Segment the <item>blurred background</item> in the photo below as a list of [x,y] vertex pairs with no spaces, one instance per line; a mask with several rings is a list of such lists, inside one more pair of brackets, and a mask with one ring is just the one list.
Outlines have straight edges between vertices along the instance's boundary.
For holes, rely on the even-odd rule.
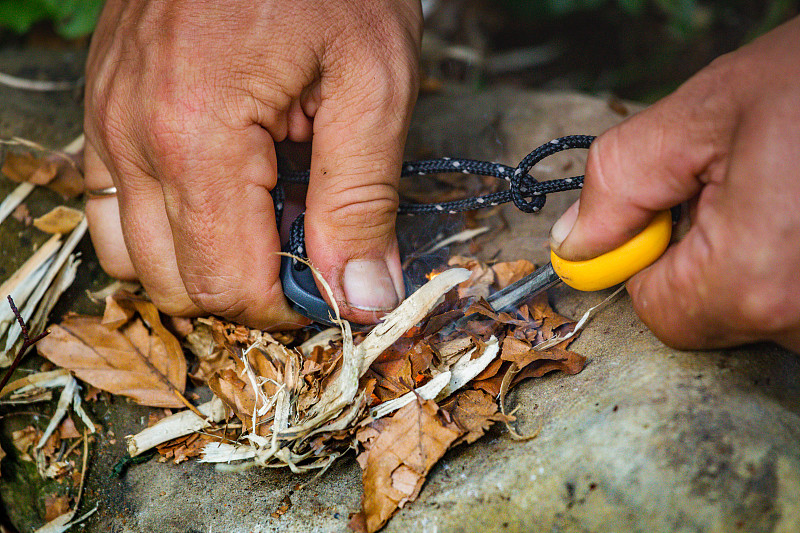
[[[423,51],[424,90],[435,92],[451,84],[477,90],[490,84],[505,83],[539,89],[573,89],[650,103],[666,94],[715,57],[736,48],[798,13],[798,0],[423,0],[427,29]],[[0,44],[4,47],[29,47],[58,48],[79,56],[84,50],[102,6],[103,0],[0,0]],[[15,64],[9,73],[8,66],[0,65],[0,71],[22,77],[45,77],[44,73],[25,71],[25,65]],[[46,76],[81,77],[74,68],[58,72],[49,71]]]

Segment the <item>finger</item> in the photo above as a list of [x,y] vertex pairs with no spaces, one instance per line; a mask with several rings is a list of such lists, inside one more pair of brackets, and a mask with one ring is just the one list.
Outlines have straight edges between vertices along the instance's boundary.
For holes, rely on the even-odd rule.
[[290,141],[302,143],[311,141],[312,132],[312,119],[305,112],[299,98],[292,101],[289,109],[287,118],[288,126],[288,138]]
[[203,310],[256,328],[301,325],[307,322],[290,309],[283,295],[279,279],[280,246],[272,200],[268,190],[275,186],[276,170],[275,152],[270,134],[256,124],[235,130],[224,127],[189,127],[184,131],[172,132],[171,121],[162,126],[158,144],[159,178],[163,186],[166,213],[172,232],[176,259],[184,286],[191,300]]
[[306,241],[309,257],[331,285],[336,300],[346,318],[370,324],[399,304],[405,293],[395,229],[395,222],[398,203],[397,184],[399,179],[403,149],[416,92],[416,71],[412,68],[396,83],[387,80],[397,79],[396,72],[388,73],[385,64],[374,69],[342,76],[334,91],[329,84],[328,98],[323,85],[323,98],[315,117],[310,187],[307,194]]
[[170,225],[166,215],[163,196],[160,184],[140,167],[119,156],[115,160],[114,173],[118,184],[117,203],[118,221],[131,264],[148,295],[158,308],[169,315],[182,316],[197,316],[202,310],[189,298],[178,269]]
[[589,259],[619,246],[640,232],[659,211],[672,207],[696,195],[704,184],[719,179],[722,171],[719,163],[735,114],[729,88],[723,87],[727,72],[723,64],[708,68],[670,96],[598,137],[591,146],[587,161],[586,176],[579,207],[565,214],[551,229],[551,247],[559,256],[573,260]]
[[[85,211],[94,248],[101,266],[110,276],[120,279],[136,279],[137,275],[124,241],[120,220],[118,203],[116,195],[99,198],[89,198],[86,203]],[[112,176],[91,143],[87,142],[84,151],[84,168],[87,191],[96,190],[114,186]]]

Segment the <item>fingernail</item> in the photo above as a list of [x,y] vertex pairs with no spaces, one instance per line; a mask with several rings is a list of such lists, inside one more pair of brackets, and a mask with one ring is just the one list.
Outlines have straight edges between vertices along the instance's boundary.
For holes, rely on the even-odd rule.
[[575,224],[578,215],[580,199],[570,206],[551,228],[550,237],[552,247],[557,247],[564,241],[571,231]]
[[387,265],[383,260],[376,260],[358,259],[349,261],[344,268],[343,279],[343,288],[347,302],[350,306],[361,310],[372,311],[388,311],[394,309],[399,303],[399,298]]

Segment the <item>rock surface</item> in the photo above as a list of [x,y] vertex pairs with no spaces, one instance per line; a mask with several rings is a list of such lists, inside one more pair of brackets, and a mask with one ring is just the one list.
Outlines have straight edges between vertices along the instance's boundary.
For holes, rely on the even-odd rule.
[[[715,352],[676,352],[653,337],[632,312],[629,300],[623,296],[597,316],[573,347],[590,359],[587,368],[578,376],[553,375],[521,385],[508,401],[518,407],[518,431],[526,434],[541,427],[540,437],[528,442],[515,442],[499,427],[475,444],[454,449],[435,467],[418,500],[400,511],[384,530],[388,532],[547,531],[579,532],[610,531],[800,531],[800,357],[768,344]],[[147,410],[117,398],[90,405],[93,415],[105,428],[93,453],[84,510],[99,503],[99,510],[82,529],[89,532],[141,533],[346,531],[348,515],[360,507],[361,473],[352,457],[343,459],[320,479],[277,471],[218,472],[211,466],[189,462],[178,466],[151,462],[130,468],[122,480],[108,478],[111,467],[123,453],[122,436],[143,428]],[[543,94],[500,88],[477,94],[444,94],[421,99],[408,146],[408,156],[456,155],[486,158],[513,164],[540,143],[568,133],[598,133],[622,119],[603,100],[575,94]],[[0,136],[24,135],[57,147],[79,130],[80,109],[69,98],[33,96],[0,87]],[[542,213],[532,217],[503,207],[508,229],[479,238],[483,257],[545,261],[548,229],[577,193],[552,195]],[[580,294],[561,287],[550,296],[557,310],[576,318],[606,294]],[[534,170],[539,178],[580,174],[584,155],[572,152],[545,161]],[[73,290],[69,305],[81,306],[80,290],[96,281],[97,264],[86,256],[78,290]],[[23,532],[37,526],[35,509],[12,509],[6,500],[6,510]],[[2,261],[5,267],[30,253],[22,245]],[[281,518],[270,517],[288,494],[293,505]],[[8,480],[0,480],[4,498],[8,495]]]

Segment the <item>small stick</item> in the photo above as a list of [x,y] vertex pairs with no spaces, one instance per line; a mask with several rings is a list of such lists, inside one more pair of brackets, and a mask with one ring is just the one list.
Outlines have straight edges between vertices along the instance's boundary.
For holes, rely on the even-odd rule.
[[24,341],[17,353],[13,362],[0,382],[0,390],[3,389],[18,366],[27,350],[40,340],[49,334],[50,330],[46,330],[33,338],[30,338],[28,330],[10,294],[7,298],[13,313],[20,325]]
[[173,386],[172,391],[176,398],[180,401],[189,409],[195,414],[200,417],[204,419],[205,415],[199,411],[197,407],[190,402],[178,389]]

